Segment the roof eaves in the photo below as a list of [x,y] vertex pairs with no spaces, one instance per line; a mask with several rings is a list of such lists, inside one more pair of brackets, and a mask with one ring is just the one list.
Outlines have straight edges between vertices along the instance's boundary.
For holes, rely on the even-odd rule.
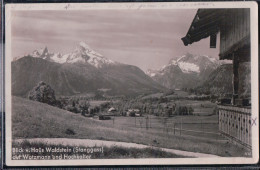
[[185,46],[186,46],[193,43],[205,38],[209,37],[210,35],[215,34],[219,31],[219,25],[222,18],[221,13],[222,12],[218,9],[198,9],[198,10],[195,16],[187,33],[185,37],[181,38]]

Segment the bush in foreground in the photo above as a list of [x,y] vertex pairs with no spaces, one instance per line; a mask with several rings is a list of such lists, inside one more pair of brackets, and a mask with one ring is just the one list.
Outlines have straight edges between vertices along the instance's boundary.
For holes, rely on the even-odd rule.
[[38,83],[38,85],[33,88],[29,93],[28,98],[31,100],[37,101],[39,102],[46,103],[50,105],[56,105],[56,101],[55,94],[54,90],[47,84],[44,82],[42,81]]

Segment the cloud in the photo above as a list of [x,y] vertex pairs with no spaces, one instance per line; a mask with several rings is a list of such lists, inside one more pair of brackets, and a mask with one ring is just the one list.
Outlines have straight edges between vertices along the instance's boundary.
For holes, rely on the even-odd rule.
[[181,10],[155,9],[145,10],[89,10],[59,11],[14,11],[12,17],[12,47],[13,57],[17,57],[41,47],[48,46],[51,51],[66,53],[73,50],[79,41],[86,41],[91,47],[105,56],[120,62],[136,65],[145,70],[148,68],[158,68],[167,63],[170,58],[190,52],[190,53],[203,54],[217,56],[219,49],[209,49],[209,43],[207,39],[201,41],[186,47],[182,43],[181,38],[185,36],[196,12],[194,9]]

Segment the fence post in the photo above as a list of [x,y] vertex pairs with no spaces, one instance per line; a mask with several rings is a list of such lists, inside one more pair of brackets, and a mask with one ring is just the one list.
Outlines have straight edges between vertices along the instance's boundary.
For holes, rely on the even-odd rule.
[[168,139],[169,137],[169,130],[167,125],[166,130]]
[[175,134],[175,122],[174,124],[174,136]]
[[181,119],[181,124],[180,131],[180,135],[182,135],[182,117]]
[[151,119],[152,121],[151,117],[151,115],[149,119],[150,127],[151,129]]
[[113,125],[114,127],[114,122],[115,116],[113,118]]
[[148,115],[146,118],[146,130],[148,130]]
[[166,122],[166,118],[163,118],[164,124],[164,130],[166,133],[166,129],[167,123]]

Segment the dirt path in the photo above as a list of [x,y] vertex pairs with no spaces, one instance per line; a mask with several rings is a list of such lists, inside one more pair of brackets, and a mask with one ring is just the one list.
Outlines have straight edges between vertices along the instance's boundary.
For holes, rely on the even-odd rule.
[[164,151],[172,153],[178,155],[180,155],[188,157],[218,157],[220,156],[209,154],[199,153],[195,152],[191,152],[173,149],[162,148],[151,146],[141,144],[131,143],[122,142],[112,141],[97,140],[85,139],[79,139],[61,138],[35,138],[31,139],[17,139],[13,141],[19,143],[25,140],[29,141],[30,143],[33,142],[50,144],[59,145],[59,144],[67,146],[82,146],[87,147],[102,146],[111,147],[116,146],[128,148],[141,148],[139,149],[151,147],[152,148],[158,149],[158,148]]

